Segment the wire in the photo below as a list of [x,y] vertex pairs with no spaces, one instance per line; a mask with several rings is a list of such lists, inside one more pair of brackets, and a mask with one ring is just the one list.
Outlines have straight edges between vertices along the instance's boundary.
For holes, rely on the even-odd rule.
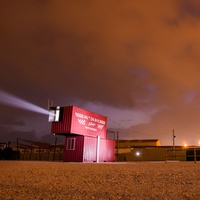
[[[154,134],[150,133],[145,133],[135,130],[131,130],[131,133],[135,133],[139,135],[149,135],[154,136],[152,135],[157,135],[161,136],[162,135],[167,135],[172,133],[170,132],[166,132],[161,134],[161,133]],[[109,120],[113,123],[119,126],[120,128],[125,129],[125,127],[122,127],[119,123],[115,122],[109,118],[107,119]],[[129,131],[126,132],[130,133],[130,129]]]
[[113,123],[117,125],[121,128],[124,129],[126,127],[122,127],[119,123],[115,122],[109,118],[107,119],[109,120]]

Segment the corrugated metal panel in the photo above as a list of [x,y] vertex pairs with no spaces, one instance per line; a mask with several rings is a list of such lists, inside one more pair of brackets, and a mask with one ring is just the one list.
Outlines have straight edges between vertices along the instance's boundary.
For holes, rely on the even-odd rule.
[[72,110],[73,106],[66,106],[68,107],[63,107],[64,110],[63,111],[62,121],[58,122],[52,122],[51,131],[51,133],[55,133],[62,134],[70,133],[71,131],[71,124],[72,114]]
[[101,139],[100,142],[100,150],[99,161],[102,162],[111,162],[115,161],[115,142],[116,141],[112,140]]
[[[100,139],[99,157],[99,162],[111,162],[115,161],[115,142],[114,140]],[[89,137],[85,136],[84,149],[84,157],[83,161],[86,162],[96,162],[97,160],[97,137]]]
[[96,157],[97,143],[97,138],[95,137],[89,137],[85,136],[84,149],[84,156],[83,161],[86,162],[94,162],[96,161]]
[[84,140],[84,136],[72,135],[74,136],[66,136],[65,145],[64,161],[69,162],[83,162],[83,154]]
[[[97,137],[93,137],[74,135],[69,135],[71,136],[66,136],[65,146],[64,161],[69,162],[96,162],[97,160]],[[112,140],[100,139],[99,158],[99,162],[110,162],[115,161],[115,156],[114,152],[115,146],[115,141]]]
[[73,106],[72,115],[71,128],[71,132],[74,133],[83,135],[88,136],[96,137],[98,135],[102,138],[106,138],[106,134],[107,118],[104,116],[78,108],[78,107]]

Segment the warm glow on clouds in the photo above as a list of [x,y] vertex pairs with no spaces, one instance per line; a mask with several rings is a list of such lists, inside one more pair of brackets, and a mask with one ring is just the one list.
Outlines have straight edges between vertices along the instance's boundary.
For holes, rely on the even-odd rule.
[[[138,129],[144,132],[153,133],[150,137],[158,137],[162,140],[161,130],[175,130],[177,135],[176,139],[194,134],[194,138],[200,128],[199,121],[199,89],[200,81],[199,77],[200,67],[199,53],[200,49],[200,3],[196,0],[176,0],[162,1],[156,0],[128,1],[80,1],[15,1],[11,3],[9,0],[0,2],[0,63],[1,67],[0,82],[0,88],[44,107],[48,98],[53,98],[55,103],[64,105],[73,104],[85,107],[89,104],[97,105],[90,108],[95,112],[99,110],[103,105],[102,114],[110,116],[119,124],[126,119],[126,129],[121,130],[121,137],[138,137],[142,135],[134,135],[133,130]],[[163,137],[164,143],[168,143],[167,139]],[[3,105],[0,110],[5,110]]]

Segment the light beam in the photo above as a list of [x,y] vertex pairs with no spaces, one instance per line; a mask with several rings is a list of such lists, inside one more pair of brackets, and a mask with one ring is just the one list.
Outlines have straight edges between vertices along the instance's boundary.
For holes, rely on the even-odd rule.
[[15,96],[1,90],[0,91],[0,104],[3,104],[8,105],[14,107],[20,108],[26,110],[47,115],[49,115],[49,111],[33,104],[26,101]]

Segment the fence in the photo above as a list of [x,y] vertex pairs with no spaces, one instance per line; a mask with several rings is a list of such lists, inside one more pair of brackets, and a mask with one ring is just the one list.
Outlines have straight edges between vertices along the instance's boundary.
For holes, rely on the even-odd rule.
[[166,163],[169,161],[194,161],[195,163],[198,161],[200,161],[200,147],[187,147],[189,148],[181,147],[182,146],[174,148],[172,147],[153,147],[149,148],[145,147],[138,148],[136,147],[134,148],[132,147],[129,152],[119,151],[121,152],[117,155],[116,156],[116,161],[162,161]]
[[198,161],[200,161],[200,149],[195,147],[193,148],[177,148],[165,149],[165,162],[170,161],[194,161],[195,164]]
[[64,147],[62,146],[54,148],[28,148],[30,149],[19,148],[20,154],[20,160],[37,160],[54,161],[63,161],[64,149]]

